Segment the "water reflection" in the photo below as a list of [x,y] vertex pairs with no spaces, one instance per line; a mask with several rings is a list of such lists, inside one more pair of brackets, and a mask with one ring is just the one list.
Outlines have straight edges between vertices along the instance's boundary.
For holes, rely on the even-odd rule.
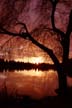
[[[40,70],[37,68],[33,69],[29,69],[19,70],[7,70],[7,69],[2,71],[2,73],[0,70],[0,91],[2,91],[4,86],[5,85],[6,85],[8,94],[14,94],[14,95],[16,94],[20,96],[27,95],[33,98],[41,98],[47,96],[57,95],[55,91],[56,88],[57,90],[58,86],[58,76],[57,72],[52,69],[44,70]],[[67,82],[68,86],[72,86],[72,78],[71,78],[67,76]]]
[[32,69],[33,70],[29,70],[17,71],[16,70],[11,72],[7,71],[6,73],[5,71],[2,73],[0,73],[0,91],[1,89],[2,88],[4,84],[6,84],[7,90],[9,94],[11,93],[15,94],[15,93],[22,96],[23,95],[28,95],[32,97],[33,98],[41,98],[45,96],[50,96],[48,95],[52,96],[50,95],[56,95],[55,91],[54,91],[58,86],[58,82],[57,73],[51,70],[47,71],[39,71],[37,68],[36,70]]
[[45,76],[45,72],[43,72],[37,69],[35,70],[36,69],[32,69],[28,71],[26,70],[20,71],[16,71],[14,72],[23,76],[33,76],[40,77],[44,77]]

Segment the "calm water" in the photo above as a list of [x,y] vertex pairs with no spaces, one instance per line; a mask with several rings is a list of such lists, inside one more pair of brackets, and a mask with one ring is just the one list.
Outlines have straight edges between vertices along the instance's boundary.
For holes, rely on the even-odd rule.
[[0,73],[0,89],[1,91],[4,85],[5,84],[7,88],[9,94],[11,93],[15,94],[16,93],[20,95],[28,95],[32,97],[33,98],[39,98],[49,95],[56,95],[55,91],[54,93],[54,88],[55,90],[58,86],[58,82],[57,73],[51,70],[47,71],[39,71],[37,68],[36,70],[32,69],[30,70],[16,71],[16,70],[12,72],[6,71],[7,72],[3,71],[3,73]]
[[[32,69],[30,70],[16,71],[17,70],[13,71],[4,71],[0,73],[0,89],[1,91],[4,86],[5,85],[6,85],[8,93],[10,94],[13,93],[13,94],[17,93],[17,94],[22,96],[23,95],[28,95],[33,98],[41,98],[45,96],[49,96],[56,95],[55,91],[54,90],[58,88],[58,79],[57,72],[52,70],[46,71],[41,71],[37,69],[35,70],[36,69]],[[72,78],[67,77],[67,81],[69,86],[72,86]]]

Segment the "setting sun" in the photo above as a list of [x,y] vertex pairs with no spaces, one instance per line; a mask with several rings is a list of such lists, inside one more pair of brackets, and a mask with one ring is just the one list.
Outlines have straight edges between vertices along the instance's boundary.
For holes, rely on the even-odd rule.
[[43,57],[31,57],[30,59],[29,57],[29,62],[36,64],[43,63],[44,61]]
[[32,63],[36,64],[43,63],[44,62],[44,58],[42,57],[26,57],[22,58],[18,58],[14,60],[17,62],[21,62],[28,63]]

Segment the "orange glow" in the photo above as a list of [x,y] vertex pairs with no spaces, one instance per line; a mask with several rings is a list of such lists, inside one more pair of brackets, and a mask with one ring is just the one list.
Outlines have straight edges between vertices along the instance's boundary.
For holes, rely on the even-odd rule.
[[34,70],[36,69],[31,69],[33,70],[30,70],[26,72],[26,70],[20,71],[16,71],[14,72],[23,76],[31,76],[44,77],[45,75],[45,73],[41,71],[37,70],[39,69]]
[[[14,72],[23,76],[30,76],[43,77],[45,76],[45,73],[37,69],[35,70],[36,69],[32,69],[26,72],[26,70],[20,71],[16,71]],[[32,63],[36,64],[43,63],[44,62],[44,58],[42,57],[23,57],[25,58],[20,59],[22,58],[15,59],[16,62],[21,62],[28,63]]]
[[18,62],[31,63],[37,64],[42,63],[44,62],[44,58],[42,57],[26,57],[22,58],[16,58],[15,61]]

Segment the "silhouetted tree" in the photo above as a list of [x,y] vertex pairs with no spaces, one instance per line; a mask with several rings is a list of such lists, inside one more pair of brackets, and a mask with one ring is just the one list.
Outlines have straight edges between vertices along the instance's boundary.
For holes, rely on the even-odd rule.
[[[62,77],[62,82],[60,80],[61,83],[60,84],[62,88],[64,91],[64,93],[67,89],[67,85],[66,74],[66,68],[65,63],[66,65],[69,59],[69,54],[70,40],[70,35],[72,31],[72,10],[70,11],[69,20],[68,26],[66,32],[67,33],[62,32],[60,29],[56,28],[55,24],[54,15],[56,10],[56,6],[57,6],[59,0],[50,0],[52,4],[52,12],[51,19],[53,30],[59,34],[60,34],[61,38],[61,43],[63,50],[63,55],[62,62],[64,65],[62,68],[63,72],[61,72],[63,73],[59,73],[59,77],[60,75],[61,74],[62,74],[63,79]],[[61,78],[60,78],[60,79],[61,79]]]
[[59,83],[59,94],[63,94],[63,95],[67,93],[67,85],[66,72],[66,68],[65,68],[67,63],[69,59],[68,57],[69,55],[70,39],[70,35],[72,31],[72,9],[69,16],[69,21],[68,26],[66,32],[67,33],[65,33],[59,29],[57,27],[56,29],[54,15],[55,15],[56,7],[59,1],[60,0],[50,0],[50,1],[52,5],[52,12],[51,16],[52,30],[57,33],[59,34],[61,39],[60,40],[63,50],[62,64],[64,65],[61,65],[55,54],[54,55],[53,51],[37,41],[38,40],[35,40],[29,32],[26,26],[27,25],[21,22],[16,23],[22,26],[22,27],[19,33],[16,33],[8,31],[5,27],[4,29],[4,25],[3,27],[1,23],[0,26],[0,33],[2,34],[6,34],[14,37],[19,36],[25,39],[27,39],[40,48],[49,55],[52,60],[54,63],[56,67],[58,73]]

